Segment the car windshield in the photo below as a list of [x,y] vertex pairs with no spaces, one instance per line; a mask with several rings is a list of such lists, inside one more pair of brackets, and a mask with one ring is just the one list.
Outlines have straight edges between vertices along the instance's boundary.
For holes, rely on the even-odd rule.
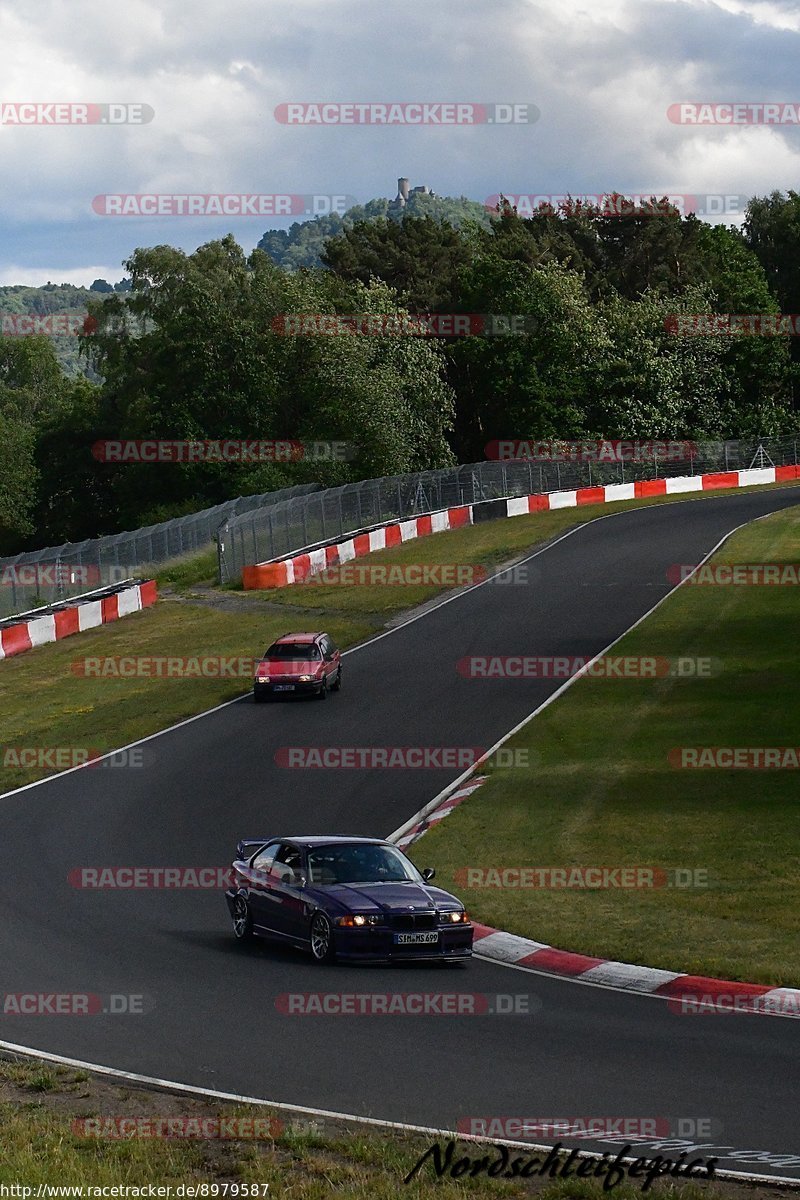
[[318,646],[313,643],[298,643],[280,642],[272,645],[266,652],[264,656],[264,660],[277,659],[299,661],[317,660],[322,656]]
[[412,864],[390,846],[352,844],[348,845],[334,845],[311,850],[308,855],[309,881],[313,884],[329,885],[358,883],[407,882],[421,882],[422,878]]

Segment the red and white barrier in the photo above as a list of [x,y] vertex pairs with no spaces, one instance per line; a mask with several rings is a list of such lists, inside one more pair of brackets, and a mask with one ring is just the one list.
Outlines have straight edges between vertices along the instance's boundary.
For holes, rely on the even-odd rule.
[[157,583],[152,580],[124,588],[117,592],[101,598],[80,600],[58,611],[0,628],[0,659],[11,657],[30,649],[116,620],[154,604],[157,598]]
[[[327,568],[421,536],[474,523],[473,505],[465,505],[386,525],[308,552],[243,568],[243,587],[248,590],[284,587],[302,580]],[[490,501],[486,504],[505,504],[505,515],[509,517],[568,507],[616,502],[664,495],[754,486],[800,479],[800,466],[792,465],[757,469],[665,478],[508,498],[504,501]]]
[[302,581],[309,576],[375,551],[385,549],[428,534],[462,527],[472,523],[472,506],[460,506],[385,525],[309,552],[270,562],[243,567],[243,587],[250,590],[282,587]]

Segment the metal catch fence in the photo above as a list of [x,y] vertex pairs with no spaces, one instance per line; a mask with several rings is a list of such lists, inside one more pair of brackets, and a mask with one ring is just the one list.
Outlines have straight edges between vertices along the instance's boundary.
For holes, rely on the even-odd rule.
[[117,583],[174,558],[214,547],[220,526],[231,517],[255,509],[266,511],[272,505],[319,490],[320,484],[310,483],[282,489],[274,492],[234,499],[198,512],[139,529],[0,559],[0,619],[35,608],[45,606],[94,589]]
[[638,479],[744,469],[754,466],[798,464],[798,441],[700,442],[682,458],[645,457],[640,461],[487,461],[451,468],[375,479],[314,492],[233,515],[221,527],[218,538],[220,579],[223,583],[239,578],[244,566],[275,559],[374,525],[459,505],[499,498],[605,484],[630,482]]

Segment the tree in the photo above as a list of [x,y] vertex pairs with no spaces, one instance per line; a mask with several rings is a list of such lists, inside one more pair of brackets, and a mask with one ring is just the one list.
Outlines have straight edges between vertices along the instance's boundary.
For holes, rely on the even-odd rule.
[[322,257],[323,263],[343,279],[367,284],[374,279],[382,280],[392,288],[413,313],[452,311],[456,296],[458,271],[470,258],[469,243],[462,234],[447,223],[439,222],[428,216],[424,218],[408,218],[400,222],[385,220],[358,223],[327,243]]
[[3,410],[0,406],[0,552],[8,554],[16,551],[19,539],[33,531],[31,516],[36,495],[37,473],[34,461],[34,432],[30,424],[13,412]]
[[289,273],[279,270],[261,250],[247,257],[231,236],[199,248],[192,256],[166,246],[136,251],[125,267],[131,273],[132,291],[90,304],[99,326],[87,343],[92,360],[105,379],[100,419],[124,438],[350,441],[359,448],[352,463],[305,462],[257,467],[223,463],[125,465],[109,470],[122,521],[132,523],[145,505],[182,505],[193,497],[199,507],[251,490],[266,476],[272,486],[315,479],[327,484],[445,464],[452,459],[444,434],[452,422],[452,396],[443,379],[444,365],[437,349],[420,338],[284,335],[284,315],[402,311],[390,290],[348,283],[325,271]]

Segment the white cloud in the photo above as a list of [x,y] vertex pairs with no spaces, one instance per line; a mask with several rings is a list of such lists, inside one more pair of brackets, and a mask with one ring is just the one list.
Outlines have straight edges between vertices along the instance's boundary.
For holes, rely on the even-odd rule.
[[[272,222],[101,218],[90,211],[93,196],[110,192],[276,192],[393,195],[398,174],[431,185],[439,193],[483,198],[495,192],[586,192],[615,187],[625,191],[759,193],[792,185],[798,174],[796,129],[692,129],[669,124],[668,104],[685,99],[793,99],[800,15],[789,0],[538,0],[385,1],[330,0],[242,0],[233,6],[218,0],[133,0],[124,6],[42,0],[35,8],[0,12],[2,100],[137,102],[152,105],[156,118],[144,127],[0,128],[0,218],[6,260],[24,270],[57,262],[91,276],[87,261],[121,262],[137,245],[170,242],[187,250],[231,230],[249,247]],[[287,100],[514,100],[537,104],[543,116],[535,126],[468,128],[292,127],[274,121],[274,107]],[[120,277],[120,265],[97,272]]]

